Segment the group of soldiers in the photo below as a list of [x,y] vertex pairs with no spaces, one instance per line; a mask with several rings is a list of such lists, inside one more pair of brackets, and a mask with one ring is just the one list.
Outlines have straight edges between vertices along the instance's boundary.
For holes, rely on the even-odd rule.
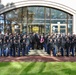
[[71,56],[69,55],[74,56],[75,56],[76,48],[76,35],[70,35],[72,34],[67,35],[63,34],[55,34],[57,35],[48,36],[48,39],[46,40],[50,40],[49,41],[47,45],[47,50],[46,48],[48,55],[49,53],[52,57],[52,55],[57,56],[57,55],[60,56],[58,55],[65,56]]
[[2,35],[4,34],[0,34],[0,56],[15,56],[13,57],[17,56],[24,55],[22,56],[28,55],[29,50],[29,46],[30,42],[28,34],[26,37],[26,35],[14,34],[9,33],[11,34],[5,33],[7,34]]
[[24,34],[17,34],[19,33],[13,34],[9,33],[3,34],[0,33],[0,56],[15,56],[13,57],[18,56],[23,56],[28,55],[28,53],[30,50],[31,49],[35,50],[33,49],[39,50],[37,49],[41,50],[44,49],[45,51],[46,52],[52,56],[58,56],[56,55],[60,56],[59,55],[63,56],[67,55],[65,56],[73,55],[71,56],[75,56],[76,48],[76,35],[72,35],[58,34],[54,34],[48,35],[50,34],[43,34],[45,33],[41,34],[36,33]]

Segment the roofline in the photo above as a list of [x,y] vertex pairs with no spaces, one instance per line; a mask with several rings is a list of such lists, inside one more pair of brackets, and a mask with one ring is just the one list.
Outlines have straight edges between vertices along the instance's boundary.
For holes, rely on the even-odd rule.
[[23,1],[15,2],[14,5],[9,6],[11,7],[5,7],[1,9],[0,10],[0,14],[4,13],[13,9],[14,9],[27,6],[45,6],[54,8],[64,11],[73,15],[74,14],[76,14],[76,10],[73,9],[65,5],[55,2],[54,2],[47,0],[41,0],[43,1],[39,0],[27,0]]

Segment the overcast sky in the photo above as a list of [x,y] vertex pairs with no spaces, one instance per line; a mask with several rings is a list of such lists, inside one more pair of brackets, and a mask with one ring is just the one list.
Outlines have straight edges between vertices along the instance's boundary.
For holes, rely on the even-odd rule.
[[5,5],[8,3],[15,2],[22,1],[24,0],[1,0],[1,3]]

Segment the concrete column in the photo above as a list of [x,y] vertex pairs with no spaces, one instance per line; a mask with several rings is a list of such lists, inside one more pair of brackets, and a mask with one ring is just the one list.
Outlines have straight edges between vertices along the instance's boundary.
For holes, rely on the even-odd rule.
[[76,14],[74,14],[73,17],[73,34],[76,34]]

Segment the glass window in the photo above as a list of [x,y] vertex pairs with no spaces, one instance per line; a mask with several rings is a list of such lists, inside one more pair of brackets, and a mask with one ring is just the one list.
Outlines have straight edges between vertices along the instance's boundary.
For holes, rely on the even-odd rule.
[[32,17],[38,19],[44,19],[44,7],[28,7],[28,19],[30,19]]
[[12,22],[12,23],[15,22],[21,23],[22,10],[20,7],[19,9],[17,9],[10,11],[6,13],[6,19]]
[[72,32],[73,30],[72,31],[73,25],[73,19],[72,21],[73,16],[69,14],[68,15],[68,33],[72,34]]
[[[28,6],[30,7],[25,7],[14,9],[5,13],[5,22],[4,19],[4,15],[2,15],[4,14],[0,15],[0,25],[2,23],[6,25],[5,28],[5,30],[10,30],[11,33],[12,31],[12,27],[15,25],[20,25],[22,29],[21,31],[19,30],[21,32],[23,33],[27,33],[27,30],[29,33],[29,29],[31,33],[32,29],[31,31],[32,27],[37,26],[39,27],[39,33],[43,32],[43,31],[47,33],[50,33],[51,27],[50,26],[54,24],[55,25],[56,24],[57,26],[59,22],[60,25],[64,24],[66,26],[60,26],[60,29],[62,29],[66,28],[67,24],[68,26],[68,31],[67,29],[68,33],[72,33],[73,24],[72,20],[73,22],[73,16],[72,15],[60,10],[52,8],[40,6],[30,6],[32,7]],[[54,30],[52,31],[57,33],[58,31],[57,27],[54,26],[52,29]],[[66,31],[62,30],[60,32],[64,33],[62,32],[64,31],[65,34],[65,32]],[[47,31],[44,31],[45,30]]]
[[22,11],[23,9],[22,18],[22,24],[23,26],[22,33],[26,33],[27,31],[27,7],[23,7]]
[[50,33],[50,24],[48,23],[46,23],[45,29],[46,27],[45,31],[46,29],[46,33]]
[[55,9],[51,9],[51,18],[54,19],[66,19],[67,18],[67,14],[65,12]]
[[60,24],[66,24],[67,20],[67,13],[64,12],[56,9],[51,9],[51,23],[57,24],[56,23],[60,22]]
[[66,35],[66,30],[64,29],[60,29],[60,33],[65,33]]
[[68,14],[68,19],[73,19],[73,16],[70,14]]
[[51,9],[50,8],[46,8],[45,6],[46,13],[45,11],[46,16],[45,14],[46,19],[50,19],[51,17],[50,18]]
[[5,19],[6,17],[6,25],[5,27],[6,29],[5,28],[6,32],[8,31],[12,32],[12,29],[13,25],[18,24],[19,26],[22,22],[21,17],[22,19],[22,8],[17,8],[19,9],[15,9],[10,11],[5,14],[6,15]]
[[3,35],[4,33],[4,15],[2,13],[0,16],[0,31]]
[[65,28],[65,26],[60,26],[60,28]]
[[[29,23],[35,24],[33,23],[37,24],[41,25],[39,24],[44,24],[45,20],[43,19],[45,19],[44,14],[44,7],[28,7],[28,23]],[[29,25],[30,24],[28,24],[28,25]]]

